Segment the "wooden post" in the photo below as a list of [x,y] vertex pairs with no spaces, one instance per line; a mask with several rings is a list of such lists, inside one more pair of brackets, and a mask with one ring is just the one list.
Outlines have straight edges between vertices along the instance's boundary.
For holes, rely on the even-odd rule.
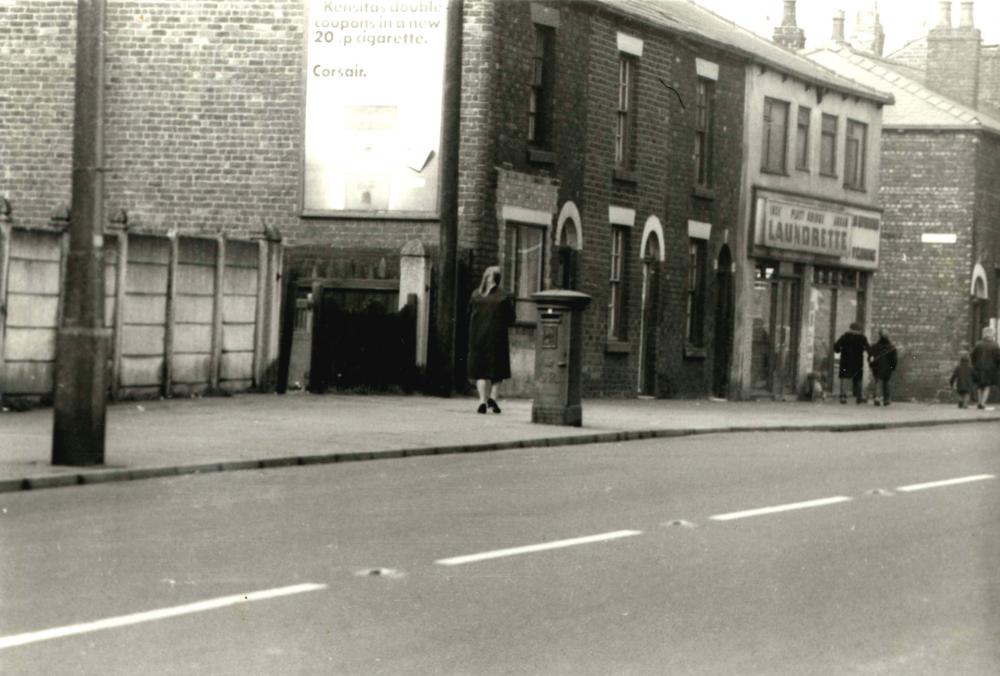
[[255,310],[254,343],[252,370],[252,386],[259,389],[263,383],[265,358],[265,338],[264,325],[267,319],[265,287],[267,282],[267,240],[258,240],[257,292]]

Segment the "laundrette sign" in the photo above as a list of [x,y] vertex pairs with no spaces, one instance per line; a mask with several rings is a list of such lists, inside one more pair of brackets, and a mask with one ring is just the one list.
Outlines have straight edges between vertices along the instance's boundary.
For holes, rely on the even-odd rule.
[[869,269],[876,269],[878,265],[878,255],[880,219],[877,213],[847,207],[841,210],[828,209],[806,204],[770,198],[760,198],[758,202],[758,221],[759,243],[770,248],[821,255],[836,258],[845,266]]

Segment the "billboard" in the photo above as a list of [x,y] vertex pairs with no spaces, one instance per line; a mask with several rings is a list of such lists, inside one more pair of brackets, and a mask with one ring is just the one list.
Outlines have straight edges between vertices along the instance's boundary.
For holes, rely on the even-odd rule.
[[303,202],[304,215],[363,215],[393,217],[435,217],[438,212],[439,150],[448,0],[309,0],[307,35]]

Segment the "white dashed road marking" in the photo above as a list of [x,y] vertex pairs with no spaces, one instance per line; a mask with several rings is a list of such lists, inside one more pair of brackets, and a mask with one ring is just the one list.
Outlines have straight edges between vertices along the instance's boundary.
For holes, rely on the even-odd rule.
[[944,480],[898,487],[896,490],[904,492],[909,492],[972,482],[997,478],[992,474],[983,474]]
[[239,604],[323,589],[328,585],[322,584],[307,583],[223,597],[177,606],[120,616],[89,622],[8,636],[0,638],[0,650],[22,645],[91,632],[169,618],[182,615],[206,611]]
[[835,496],[833,497],[774,506],[715,515],[708,518],[718,521],[727,521],[782,512],[808,508],[817,507],[851,501],[852,498],[844,496]]
[[435,563],[442,565],[451,566],[491,559],[517,555],[598,542],[639,535],[642,531],[630,530],[621,530],[612,532],[513,548],[490,551],[474,554],[459,556],[437,560]]

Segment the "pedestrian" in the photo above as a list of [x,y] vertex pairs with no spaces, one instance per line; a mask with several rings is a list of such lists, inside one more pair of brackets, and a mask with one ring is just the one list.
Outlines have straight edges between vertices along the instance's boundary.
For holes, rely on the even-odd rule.
[[845,404],[847,400],[846,388],[850,383],[857,405],[864,402],[862,387],[864,368],[864,356],[867,351],[870,355],[870,346],[866,337],[861,331],[860,323],[854,322],[849,325],[849,330],[840,336],[834,344],[834,352],[841,354],[839,367],[840,389],[840,403]]
[[475,380],[479,400],[478,413],[485,414],[489,409],[498,414],[502,411],[497,403],[499,382],[511,377],[508,330],[515,320],[514,300],[501,288],[501,269],[497,266],[490,266],[485,270],[479,287],[473,292],[468,305],[469,325],[468,377]]
[[968,407],[970,397],[976,390],[976,385],[974,371],[972,367],[969,352],[963,350],[960,354],[959,359],[959,363],[955,368],[949,381],[949,384],[954,387],[955,391],[959,398],[958,407],[964,409]]
[[875,406],[889,406],[891,402],[891,394],[890,379],[897,366],[897,350],[884,330],[879,330],[879,339],[871,346],[869,354],[869,364],[875,379],[875,391],[874,402]]
[[982,339],[975,344],[970,356],[977,388],[977,409],[984,409],[989,398],[990,388],[997,385],[1000,378],[1000,349],[996,342],[996,331],[991,327],[985,327],[982,331]]

